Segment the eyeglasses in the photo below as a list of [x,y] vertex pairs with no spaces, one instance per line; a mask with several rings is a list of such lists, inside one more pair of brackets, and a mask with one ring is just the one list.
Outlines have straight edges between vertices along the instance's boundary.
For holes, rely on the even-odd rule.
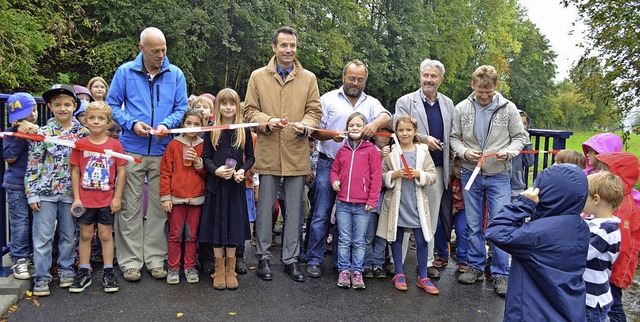
[[106,86],[98,84],[94,84],[96,85],[92,85],[91,88],[100,89],[106,89]]
[[365,83],[366,79],[364,78],[348,77],[347,76],[347,80],[350,82],[355,83],[356,81],[360,83]]

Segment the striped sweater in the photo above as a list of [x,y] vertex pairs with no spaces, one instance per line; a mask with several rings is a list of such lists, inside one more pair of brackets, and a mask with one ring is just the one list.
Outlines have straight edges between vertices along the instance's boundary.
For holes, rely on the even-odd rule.
[[592,308],[603,307],[609,304],[613,301],[609,283],[609,278],[611,274],[611,269],[620,249],[621,235],[618,225],[621,221],[616,217],[610,218],[595,218],[587,221],[590,231],[590,243],[588,252],[586,269],[583,276],[586,286],[586,305]]

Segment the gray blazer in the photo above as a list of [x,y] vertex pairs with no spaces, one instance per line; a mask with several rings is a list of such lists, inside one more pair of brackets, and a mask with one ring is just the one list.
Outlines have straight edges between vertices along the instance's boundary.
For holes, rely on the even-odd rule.
[[[410,115],[417,120],[419,136],[423,142],[429,134],[427,117],[420,94],[421,88],[416,91],[405,95],[398,99],[395,106],[395,112],[393,122],[394,127],[398,117],[402,115]],[[438,93],[438,100],[440,107],[443,120],[444,130],[443,162],[444,174],[443,182],[446,189],[448,186],[448,178],[451,173],[450,152],[450,147],[449,138],[452,126],[452,121],[454,105],[450,98],[441,93]]]

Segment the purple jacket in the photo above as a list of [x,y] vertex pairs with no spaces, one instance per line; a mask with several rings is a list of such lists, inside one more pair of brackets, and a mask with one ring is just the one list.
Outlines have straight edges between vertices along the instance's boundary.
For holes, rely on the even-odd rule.
[[377,206],[382,184],[382,163],[379,151],[372,143],[362,140],[353,150],[350,145],[352,142],[349,138],[338,152],[334,161],[330,175],[330,182],[340,181],[340,190],[337,194],[337,199],[344,202],[359,203],[363,203],[375,208]]
[[586,141],[582,144],[582,148],[586,159],[586,167],[583,171],[587,176],[593,169],[594,165],[589,164],[588,155],[589,148],[593,149],[597,154],[609,153],[614,152],[618,152],[622,151],[622,139],[618,135],[611,133],[602,133],[593,136]]

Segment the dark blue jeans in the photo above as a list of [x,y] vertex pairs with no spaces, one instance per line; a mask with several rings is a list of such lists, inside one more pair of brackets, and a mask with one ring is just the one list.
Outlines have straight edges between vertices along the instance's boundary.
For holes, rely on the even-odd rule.
[[[453,216],[454,226],[456,234],[457,249],[456,256],[457,263],[467,263],[468,244],[468,240],[466,212],[463,208],[457,214]],[[446,240],[447,231],[446,233],[439,219],[436,232],[434,237],[435,247],[438,256],[446,260],[449,260],[449,247],[450,240]]]
[[[330,179],[330,173],[333,162],[325,159],[318,159],[316,168],[314,206],[314,210],[309,230],[309,234],[308,247],[306,252],[306,256],[309,264],[320,265],[324,258],[324,253],[329,224],[331,216],[331,212],[335,202],[336,193],[331,186]],[[334,240],[337,241],[338,236],[334,234]]]
[[586,308],[586,321],[589,322],[606,322],[607,320],[607,314],[610,310],[611,304],[610,304],[608,305],[607,305],[603,308],[598,305],[596,308],[592,308],[588,306]]
[[622,289],[612,284],[610,286],[613,298],[613,302],[610,309],[608,313],[609,318],[611,322],[625,322],[627,321],[622,302]]
[[6,191],[9,215],[10,233],[10,254],[13,261],[24,258],[28,258],[29,256],[31,242],[29,211],[30,207],[24,189],[20,190],[16,190],[7,188]]

